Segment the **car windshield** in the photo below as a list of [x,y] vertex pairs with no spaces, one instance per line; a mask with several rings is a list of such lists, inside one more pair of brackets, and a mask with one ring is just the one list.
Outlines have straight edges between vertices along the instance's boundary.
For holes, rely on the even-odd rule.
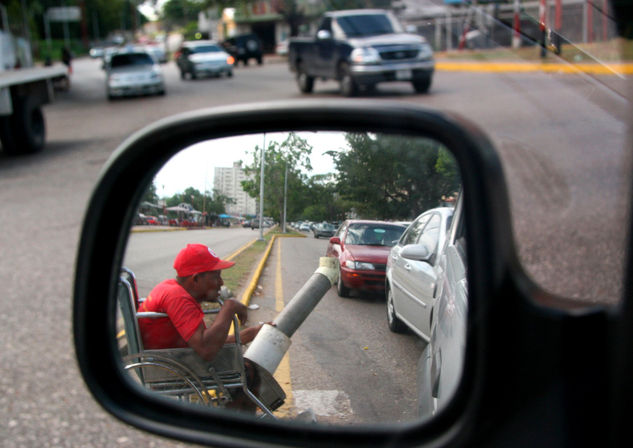
[[367,14],[360,14],[362,15],[338,17],[337,21],[345,34],[349,37],[362,37],[387,34],[401,31],[396,28],[390,18],[384,14],[377,14],[373,15]]
[[149,54],[143,53],[132,53],[128,54],[120,54],[112,56],[111,62],[110,63],[112,68],[127,66],[132,66],[153,65],[154,61]]
[[349,226],[344,242],[345,244],[354,245],[379,246],[386,246],[391,247],[395,245],[405,229],[405,227],[399,226],[380,225],[370,224],[353,224]]
[[191,47],[192,54],[193,53],[199,53],[218,52],[223,51],[219,46],[215,45],[203,45],[205,46],[200,45],[202,46],[197,46]]

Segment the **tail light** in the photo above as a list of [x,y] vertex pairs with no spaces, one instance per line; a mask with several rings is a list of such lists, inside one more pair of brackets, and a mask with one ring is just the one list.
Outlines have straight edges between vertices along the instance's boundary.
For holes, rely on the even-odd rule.
[[227,63],[231,65],[233,65],[235,62],[235,60],[233,56],[228,56],[227,59]]

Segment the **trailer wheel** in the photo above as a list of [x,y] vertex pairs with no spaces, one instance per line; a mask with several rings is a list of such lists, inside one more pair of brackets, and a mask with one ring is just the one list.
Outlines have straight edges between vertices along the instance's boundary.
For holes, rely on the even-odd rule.
[[14,112],[12,116],[0,119],[0,138],[4,152],[10,155],[29,154],[38,152],[42,150],[45,144],[46,131],[45,126],[44,116],[40,107],[27,97],[16,101],[14,105]]

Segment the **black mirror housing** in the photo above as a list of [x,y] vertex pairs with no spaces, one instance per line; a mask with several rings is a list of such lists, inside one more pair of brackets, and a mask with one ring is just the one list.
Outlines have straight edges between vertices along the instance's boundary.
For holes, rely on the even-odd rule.
[[[471,123],[456,116],[399,103],[368,101],[321,100],[247,105],[194,112],[163,120],[134,134],[119,147],[105,167],[93,193],[85,216],[76,264],[73,310],[73,329],[76,352],[81,372],[91,392],[104,408],[120,419],[143,429],[173,438],[217,446],[262,446],[268,444],[283,446],[332,446],[335,439],[337,446],[387,445],[393,446],[443,437],[459,437],[458,426],[479,421],[499,410],[480,398],[491,380],[481,375],[486,361],[480,347],[493,348],[489,343],[499,328],[488,324],[487,308],[503,295],[500,290],[508,287],[508,272],[515,268],[507,194],[500,161],[489,140]],[[392,133],[433,138],[452,151],[461,169],[469,246],[468,261],[471,305],[469,309],[468,342],[463,378],[454,400],[433,420],[404,426],[378,425],[370,427],[333,428],[251,420],[241,416],[188,407],[143,393],[129,383],[118,364],[112,339],[114,324],[109,316],[114,316],[116,283],[125,248],[127,235],[143,191],[163,164],[178,151],[200,140],[255,133],[293,130],[302,131],[329,130]]]

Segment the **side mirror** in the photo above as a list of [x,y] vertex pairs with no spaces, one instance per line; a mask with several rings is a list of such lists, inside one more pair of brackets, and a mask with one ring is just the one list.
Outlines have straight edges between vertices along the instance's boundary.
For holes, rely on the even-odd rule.
[[[339,446],[393,445],[395,441],[422,441],[443,437],[449,441],[463,424],[475,424],[495,406],[486,407],[478,397],[497,397],[480,373],[485,351],[470,349],[471,336],[475,349],[498,340],[484,315],[472,316],[489,297],[507,297],[494,290],[504,281],[512,256],[512,239],[505,185],[499,159],[488,139],[472,124],[459,117],[399,102],[327,100],[250,104],[188,113],[163,120],[134,134],[119,147],[105,166],[86,211],[76,262],[73,307],[73,332],[78,365],[90,392],[105,409],[128,424],[165,436],[209,445],[258,446],[330,446],[334,439]],[[314,142],[325,134],[328,152],[345,144],[368,148],[372,158],[383,156],[400,162],[408,160],[403,169],[414,169],[414,180],[432,178],[418,174],[423,166],[436,167],[428,158],[440,159],[455,169],[445,170],[463,187],[467,250],[468,300],[478,306],[463,308],[468,327],[459,333],[469,337],[451,369],[459,389],[447,392],[445,409],[439,409],[430,423],[410,412],[408,423],[403,425],[399,408],[387,419],[372,414],[371,420],[350,421],[315,425],[281,419],[264,419],[215,406],[207,407],[195,401],[179,401],[161,394],[161,390],[145,388],[145,371],[132,378],[118,339],[121,323],[119,302],[132,294],[122,286],[121,270],[129,261],[137,264],[143,275],[138,282],[139,288],[154,285],[156,264],[170,270],[174,254],[152,254],[176,246],[151,240],[162,236],[131,234],[132,225],[158,175],[180,155],[204,145],[213,158],[225,153],[238,154],[238,148],[280,148],[279,134],[296,149],[286,160],[308,156],[301,139]],[[362,217],[363,213],[377,217],[379,212],[368,210],[367,200],[350,201],[340,197],[355,180],[341,175],[339,186],[323,181],[337,176],[320,175],[312,185],[331,200],[326,205],[343,207],[343,212],[325,221]],[[372,401],[365,408],[380,409],[385,396],[375,392],[388,378],[369,372],[370,381],[358,383],[358,364],[351,361],[338,381],[324,374],[318,391],[330,392],[337,381],[371,388],[354,392],[360,402]],[[322,257],[325,242],[306,238],[291,238],[306,245],[294,252],[299,257],[285,266],[309,264],[307,248]],[[380,251],[379,258],[351,261],[358,273],[375,275],[389,251],[377,246],[368,250]],[[192,223],[198,225],[205,214],[179,204],[173,212],[193,216]],[[181,178],[191,179],[191,167],[208,165],[199,161],[183,164],[175,173]],[[337,345],[338,335],[323,337],[323,328],[317,325],[320,339],[328,351]],[[266,203],[265,216],[285,202],[278,197]],[[167,232],[175,237],[202,238],[195,228],[190,232]],[[268,167],[282,186],[285,166]],[[354,162],[355,158],[342,148],[337,160]],[[415,383],[416,358],[410,368],[407,381]],[[414,386],[402,389],[410,405]],[[356,285],[338,284],[342,296]],[[401,148],[397,158],[380,148]],[[297,168],[293,183],[307,176]],[[219,232],[242,232],[242,227],[234,226]],[[356,170],[360,179],[368,179],[366,170]],[[386,161],[375,159],[373,166],[378,170]],[[339,330],[347,334],[354,329],[347,324]],[[306,394],[295,394],[295,406]],[[337,288],[327,288],[326,293],[336,295]],[[444,192],[434,191],[434,203]],[[377,200],[375,208],[390,205]],[[199,201],[206,208],[212,198]],[[332,237],[329,242],[340,244],[340,238]],[[373,280],[372,287],[380,287],[382,282]],[[266,189],[274,194],[284,188]],[[297,342],[292,350],[302,350]],[[366,341],[365,331],[358,339]],[[259,171],[250,167],[254,177]],[[145,255],[156,255],[151,261]],[[336,300],[323,300],[319,305]]]
[[328,40],[332,39],[332,35],[330,31],[322,29],[317,32],[317,40]]
[[431,262],[430,261],[433,255],[433,253],[428,250],[428,248],[424,245],[415,244],[405,245],[400,254],[403,258],[415,261]]

